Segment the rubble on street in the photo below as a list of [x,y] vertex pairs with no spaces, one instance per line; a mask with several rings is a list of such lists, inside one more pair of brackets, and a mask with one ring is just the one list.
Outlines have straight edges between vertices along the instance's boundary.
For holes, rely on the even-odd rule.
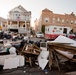
[[[13,40],[8,41],[4,40],[2,41],[1,39],[0,44],[1,42],[0,46],[1,50],[0,51],[0,61],[1,69],[4,70],[16,68],[26,66],[28,64],[31,68],[35,67],[39,68],[39,69],[44,71],[48,70],[50,71],[55,70],[61,72],[62,70],[65,74],[68,71],[76,71],[76,69],[72,69],[76,67],[76,41],[64,36],[59,35],[61,36],[57,37],[54,41],[37,41],[35,42],[31,40],[30,41],[26,35],[24,40],[23,38],[25,37],[23,35],[22,39],[17,37],[18,38],[14,37]],[[43,43],[43,45],[40,44]],[[11,63],[12,65],[12,66],[10,65]],[[2,48],[3,45],[3,50]]]

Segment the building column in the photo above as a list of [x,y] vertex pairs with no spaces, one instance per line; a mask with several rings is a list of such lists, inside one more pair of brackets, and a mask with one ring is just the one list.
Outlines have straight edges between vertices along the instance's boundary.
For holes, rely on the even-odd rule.
[[27,25],[25,20],[25,29],[27,32]]
[[11,20],[10,22],[10,26],[12,24]]
[[8,24],[8,19],[7,21],[7,26]]

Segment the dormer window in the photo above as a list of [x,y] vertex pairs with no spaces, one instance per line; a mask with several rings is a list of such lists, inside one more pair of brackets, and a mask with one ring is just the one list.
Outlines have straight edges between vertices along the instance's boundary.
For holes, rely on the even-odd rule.
[[14,11],[14,13],[19,13],[19,11]]

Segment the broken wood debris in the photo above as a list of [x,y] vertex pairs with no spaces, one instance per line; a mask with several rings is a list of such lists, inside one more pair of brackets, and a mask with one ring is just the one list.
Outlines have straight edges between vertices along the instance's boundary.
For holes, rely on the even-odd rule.
[[[64,55],[63,53],[60,53],[60,51],[63,51],[63,52],[69,52],[69,53],[73,54],[73,55],[76,54],[76,46],[72,46],[70,44],[72,44],[72,42],[71,43],[70,42],[63,42],[63,41],[61,42],[56,41],[56,42],[47,42],[47,46],[46,46],[47,48],[46,48],[49,51],[49,56],[48,59],[49,59],[49,67],[51,69],[51,67],[53,65],[59,68],[58,69],[60,71],[60,64],[61,62],[65,62],[66,61],[76,62],[75,58],[74,60],[72,55],[72,58],[69,57],[69,56]],[[41,49],[34,44],[32,44],[30,45],[30,44],[25,44],[24,47],[22,48],[21,54],[23,54],[25,57],[26,58],[26,61],[30,63],[30,66],[32,67],[33,65],[35,65],[35,62],[37,62],[38,63],[38,60],[37,59],[41,51]],[[60,58],[60,55],[63,56],[63,57]],[[64,61],[63,57],[66,58]],[[43,60],[39,62],[42,63]],[[63,60],[63,61],[60,61],[60,60]],[[46,61],[44,60],[45,63]],[[41,48],[44,49],[44,48]],[[59,54],[61,54],[59,55]]]
[[28,45],[30,44],[25,44],[21,52],[21,54],[25,56],[26,62],[29,62],[31,67],[36,64],[34,63],[37,62],[37,58],[40,53],[41,49],[34,44]]
[[[66,37],[62,36],[61,37],[59,36],[56,40],[52,42],[52,41],[47,43],[49,52],[50,53],[49,56],[49,66],[51,70],[51,66],[56,63],[59,70],[60,70],[59,62],[60,64],[61,62],[60,61],[62,58],[63,62],[65,62],[63,59],[63,57],[64,57],[67,59],[69,59],[65,61],[75,62],[76,62],[76,58],[75,60],[73,57],[76,53],[76,41],[74,41],[70,39],[68,43],[68,39],[69,39],[68,37],[67,40],[66,39]],[[60,55],[62,56],[64,56],[62,57],[59,58]],[[64,40],[66,40],[66,41],[67,42],[63,41]],[[74,47],[73,45],[74,42]],[[59,56],[58,53],[60,54]],[[71,46],[71,44],[72,44],[72,45]],[[67,53],[69,54],[66,54]],[[61,58],[61,59],[60,59],[60,58]]]

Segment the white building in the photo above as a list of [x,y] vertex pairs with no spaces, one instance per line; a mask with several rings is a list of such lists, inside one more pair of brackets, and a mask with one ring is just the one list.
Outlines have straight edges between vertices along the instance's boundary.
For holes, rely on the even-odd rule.
[[16,7],[10,11],[9,12],[8,18],[7,21],[8,29],[11,30],[18,31],[20,33],[24,33],[28,30],[30,29],[31,23],[31,11],[28,11],[25,9],[20,5]]
[[4,18],[0,17],[0,30],[4,31],[7,30],[7,20]]

